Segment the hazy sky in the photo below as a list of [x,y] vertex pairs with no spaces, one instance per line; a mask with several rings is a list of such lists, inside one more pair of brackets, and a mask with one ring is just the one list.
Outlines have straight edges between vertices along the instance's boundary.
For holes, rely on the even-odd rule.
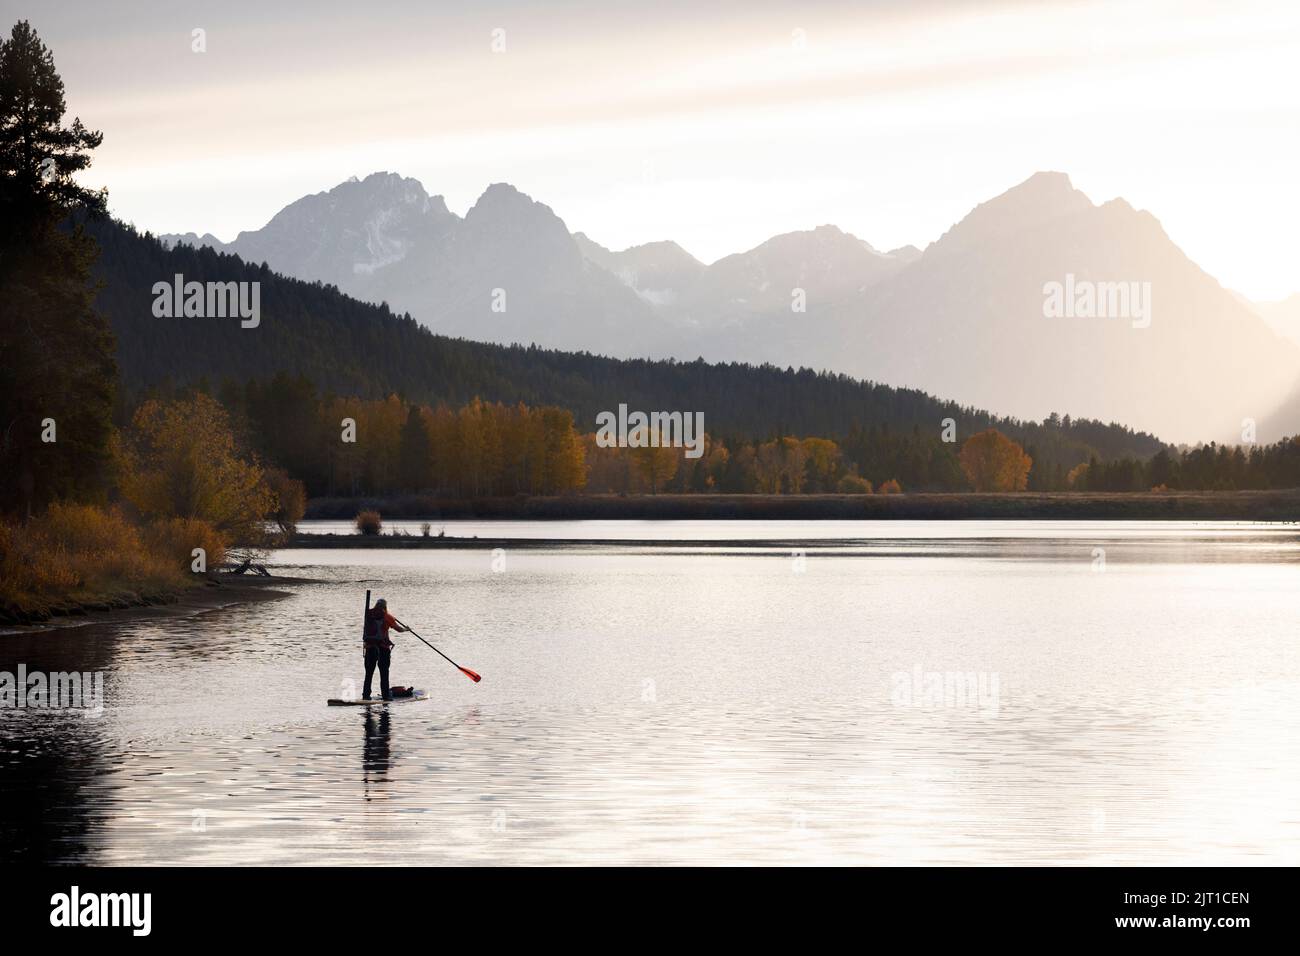
[[[70,110],[106,135],[86,182],[109,187],[114,213],[154,232],[210,232],[227,241],[302,195],[381,169],[413,176],[462,214],[490,182],[508,181],[554,209],[570,226],[613,248],[670,237],[707,262],[782,232],[831,222],[883,249],[932,241],[970,209],[1041,169],[1063,170],[1096,202],[1119,196],[1154,213],[1185,252],[1225,284],[1260,300],[1299,292],[1300,2],[1036,2],[678,3],[349,2],[0,2],[5,28],[27,17],[52,50],[67,85]],[[206,53],[191,52],[193,29],[206,30]],[[496,29],[504,31],[504,52],[492,51]]]

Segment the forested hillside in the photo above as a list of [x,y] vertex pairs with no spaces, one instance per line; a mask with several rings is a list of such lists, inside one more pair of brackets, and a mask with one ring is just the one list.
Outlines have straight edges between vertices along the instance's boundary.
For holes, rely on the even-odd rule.
[[[377,399],[394,392],[413,402],[459,406],[473,399],[571,409],[578,431],[592,431],[597,413],[625,403],[632,409],[702,411],[710,434],[749,440],[781,435],[822,436],[859,444],[891,436],[928,446],[939,442],[942,420],[954,418],[957,442],[992,425],[1018,439],[1035,457],[1044,482],[1091,458],[1150,457],[1163,446],[1155,437],[1118,426],[1066,418],[1037,424],[1006,420],[913,390],[862,382],[837,374],[730,363],[623,360],[523,346],[491,345],[433,335],[407,316],[348,298],[332,286],[290,279],[226,254],[182,245],[173,249],[116,222],[105,221],[87,225],[103,249],[96,269],[104,284],[97,300],[116,333],[124,401],[131,402],[146,392],[205,382],[212,388],[267,380],[279,373],[308,378],[321,394]],[[261,317],[257,328],[242,328],[238,318],[157,318],[153,313],[153,286],[180,273],[188,281],[259,281]]]

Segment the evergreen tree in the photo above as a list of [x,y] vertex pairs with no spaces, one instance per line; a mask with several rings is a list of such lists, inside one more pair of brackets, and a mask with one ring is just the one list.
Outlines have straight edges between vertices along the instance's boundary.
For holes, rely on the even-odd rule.
[[102,134],[85,129],[79,119],[64,127],[64,88],[50,53],[26,21],[15,24],[8,40],[0,41],[0,223],[0,358],[7,373],[0,379],[0,511],[28,514],[61,496],[91,498],[101,493],[109,454],[116,373],[113,338],[107,320],[95,311],[91,269],[98,249],[81,228],[63,224],[72,211],[101,215],[106,196],[78,185],[70,177],[90,164],[89,151],[101,144]]

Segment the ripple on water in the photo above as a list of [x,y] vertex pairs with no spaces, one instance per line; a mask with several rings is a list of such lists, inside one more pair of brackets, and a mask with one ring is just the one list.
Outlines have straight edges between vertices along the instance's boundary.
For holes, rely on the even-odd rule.
[[[0,664],[104,670],[108,708],[98,719],[46,713],[0,712],[0,858],[99,863],[258,864],[495,863],[1293,863],[1300,859],[1300,669],[1292,636],[1296,536],[1199,526],[1177,535],[1166,525],[1144,534],[1095,526],[1031,536],[900,537],[810,556],[797,575],[785,554],[531,551],[510,555],[505,575],[493,573],[487,552],[333,552],[300,570],[322,580],[281,601],[233,608],[194,619],[3,639]],[[434,701],[368,713],[322,706],[360,678],[354,626],[360,590],[378,583],[400,615],[486,678],[475,686],[410,640],[397,649],[395,679],[431,688]],[[918,673],[997,675],[995,700],[932,708],[897,697]],[[1091,548],[1106,539],[1107,572],[1092,572]]]

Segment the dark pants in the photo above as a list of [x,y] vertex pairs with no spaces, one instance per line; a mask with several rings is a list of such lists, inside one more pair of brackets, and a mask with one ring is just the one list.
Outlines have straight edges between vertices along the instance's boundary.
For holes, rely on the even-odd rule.
[[377,664],[380,674],[381,694],[384,699],[390,699],[389,673],[391,654],[391,648],[383,648],[367,643],[365,651],[365,679],[363,689],[363,698],[367,699],[371,698],[372,678]]

